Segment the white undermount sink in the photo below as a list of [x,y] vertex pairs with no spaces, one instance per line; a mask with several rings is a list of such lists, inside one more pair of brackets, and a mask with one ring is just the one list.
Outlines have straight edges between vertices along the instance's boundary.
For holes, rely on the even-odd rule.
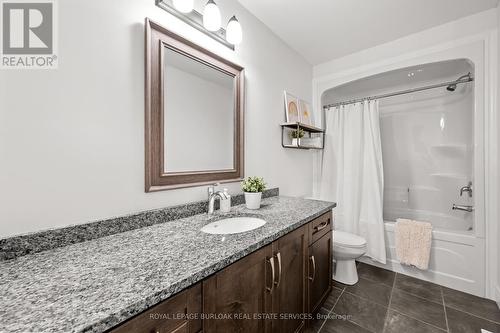
[[233,217],[216,221],[204,226],[200,231],[211,234],[231,234],[240,233],[256,229],[264,225],[266,221],[262,219],[253,217]]

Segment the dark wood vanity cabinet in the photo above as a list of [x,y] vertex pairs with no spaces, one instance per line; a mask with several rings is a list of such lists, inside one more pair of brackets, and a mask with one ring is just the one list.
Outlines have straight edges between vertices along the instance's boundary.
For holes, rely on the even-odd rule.
[[[332,286],[332,214],[330,212],[287,234],[270,244],[244,257],[194,286],[183,291],[128,321],[110,332],[116,333],[129,332],[160,333],[179,332],[194,333],[202,331],[206,333],[221,332],[253,332],[264,333],[269,332],[286,333],[303,332],[307,325],[308,313],[316,312],[328,296]],[[158,315],[163,315],[169,319],[157,319]]]
[[332,231],[332,227],[333,217],[331,212],[322,215],[312,221],[308,224],[309,228],[309,245],[315,242],[324,236]]
[[301,332],[305,328],[306,320],[305,316],[307,303],[306,300],[306,283],[304,278],[307,273],[306,260],[307,256],[308,234],[308,226],[306,225],[282,237],[273,243],[273,251],[275,260],[278,266],[278,276],[273,297],[273,313],[278,314],[278,318],[273,322],[273,332],[279,332],[283,333],[294,332]]
[[204,332],[301,332],[306,324],[304,316],[300,316],[306,311],[305,284],[304,277],[306,273],[307,225],[284,236],[271,244],[244,258],[204,281],[203,286],[203,307],[205,315],[216,314],[221,317],[204,318],[203,324]]
[[272,258],[272,246],[271,244],[247,256],[212,276],[203,282],[203,308],[204,312],[203,329],[205,333],[214,332],[270,332],[272,323],[265,316],[257,317],[254,316],[272,312],[272,295],[276,274],[276,267]]
[[332,286],[332,278],[333,242],[332,227],[333,217],[331,211],[321,216],[309,223],[309,234],[308,261],[308,267],[309,273],[307,278],[308,286],[308,312],[313,313],[317,312],[330,293]]
[[201,319],[202,309],[202,292],[201,283],[199,283],[179,293],[138,315],[129,320],[117,327],[107,332],[112,333],[128,333],[132,332],[137,333],[197,333],[202,331],[202,323]]
[[284,333],[303,332],[307,324],[307,313],[313,313],[317,311],[329,295],[332,285],[332,214],[329,212],[275,241],[271,244],[244,258],[206,280],[203,284],[203,306],[205,314],[215,313],[224,316],[222,320],[215,317],[203,320],[204,332],[275,332]]
[[332,240],[332,233],[330,232],[309,246],[308,257],[309,255],[309,269],[310,273],[308,277],[308,298],[309,304],[308,308],[310,313],[314,313],[318,311],[320,307],[326,299],[331,291],[332,277],[332,250],[333,245]]

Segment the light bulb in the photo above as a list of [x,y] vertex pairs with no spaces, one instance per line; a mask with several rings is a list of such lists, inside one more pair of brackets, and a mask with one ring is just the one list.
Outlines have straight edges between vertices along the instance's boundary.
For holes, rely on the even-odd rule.
[[209,0],[206,5],[204,9],[203,18],[203,24],[206,29],[210,31],[217,31],[220,29],[221,25],[221,14],[219,9],[215,3],[214,0]]
[[192,11],[194,7],[194,0],[173,0],[173,4],[175,8],[179,11],[183,13],[188,13]]
[[239,22],[235,16],[233,16],[229,21],[227,26],[226,33],[226,40],[230,43],[234,45],[241,43],[242,39],[242,30],[241,26]]

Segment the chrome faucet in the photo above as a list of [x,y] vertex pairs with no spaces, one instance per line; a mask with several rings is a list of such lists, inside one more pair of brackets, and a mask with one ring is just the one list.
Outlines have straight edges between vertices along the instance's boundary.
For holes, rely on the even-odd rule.
[[218,196],[220,200],[223,200],[228,199],[227,194],[222,191],[215,191],[215,187],[221,184],[217,183],[207,188],[209,189],[208,190],[208,214],[210,214],[210,215],[214,213],[214,208],[215,200]]
[[472,182],[468,182],[468,185],[467,186],[463,186],[460,190],[460,196],[462,196],[464,192],[468,192],[470,198],[471,196],[472,198]]

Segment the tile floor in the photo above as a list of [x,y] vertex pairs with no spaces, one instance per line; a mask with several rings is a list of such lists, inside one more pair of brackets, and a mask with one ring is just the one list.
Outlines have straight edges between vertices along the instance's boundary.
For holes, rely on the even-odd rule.
[[359,262],[358,266],[359,282],[353,286],[346,286],[335,282],[333,291],[320,311],[320,315],[328,319],[315,319],[312,326],[311,332],[331,333],[431,333],[481,333],[481,328],[494,333],[500,333],[500,311],[495,302],[444,287],[428,282],[365,264]]

